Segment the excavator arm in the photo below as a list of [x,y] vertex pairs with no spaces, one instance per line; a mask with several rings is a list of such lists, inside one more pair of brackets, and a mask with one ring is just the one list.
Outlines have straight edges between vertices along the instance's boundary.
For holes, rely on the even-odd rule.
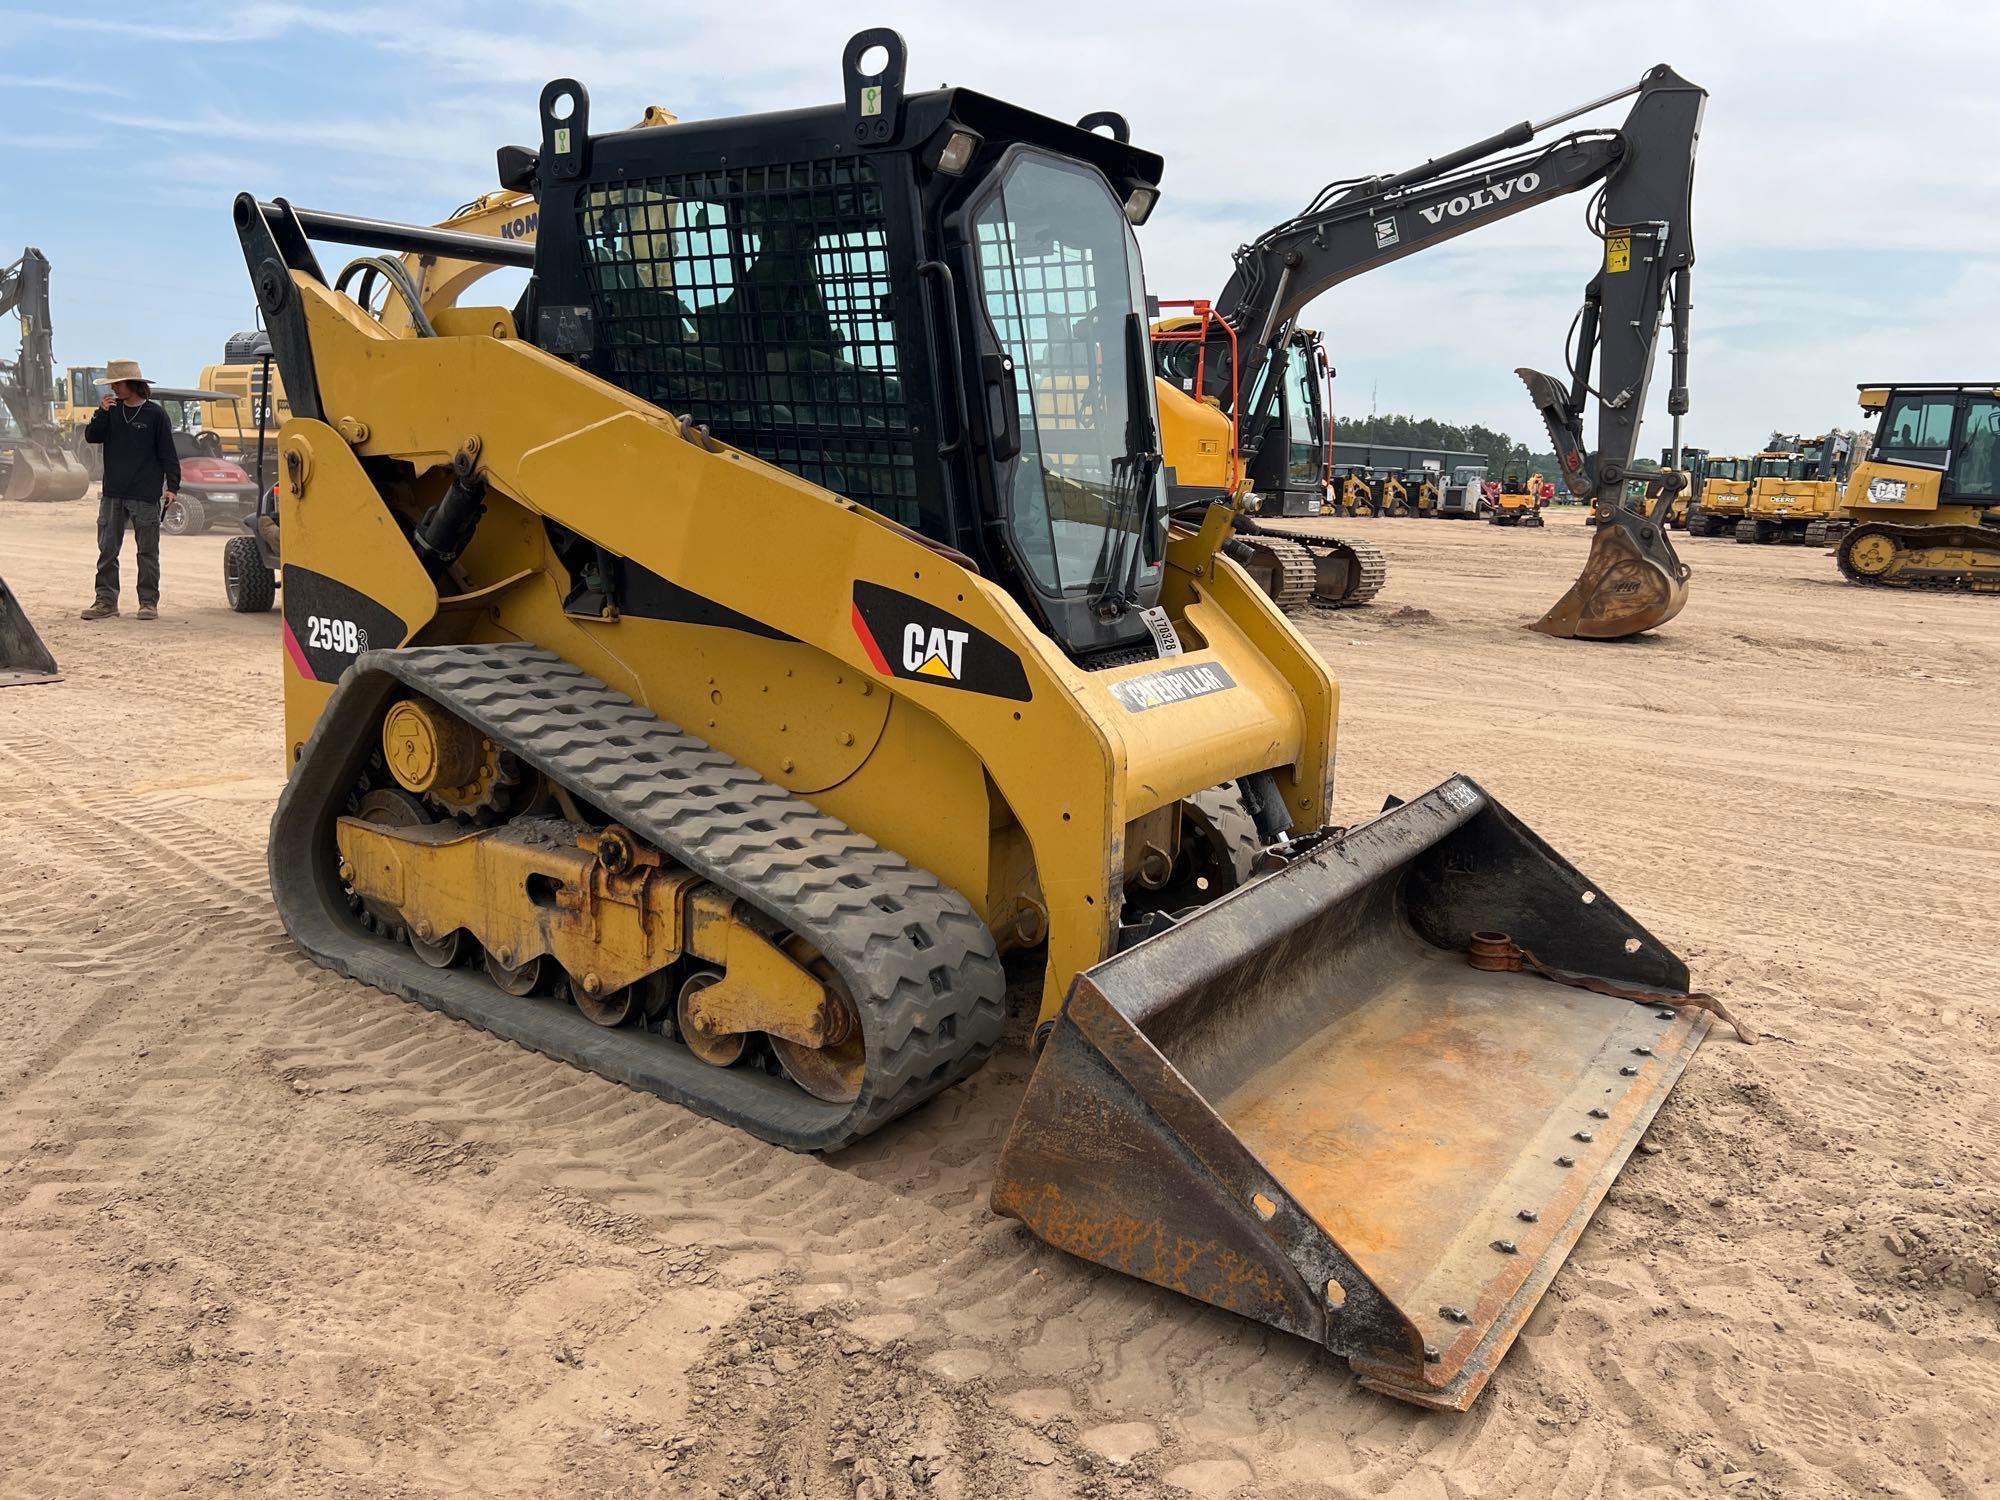
[[[1668,407],[1677,427],[1687,408],[1686,364],[1690,274],[1694,259],[1691,219],[1692,172],[1705,92],[1661,64],[1632,86],[1535,125],[1527,121],[1402,173],[1330,184],[1302,213],[1239,250],[1234,273],[1215,304],[1243,341],[1235,388],[1255,394],[1257,409],[1240,426],[1248,462],[1268,425],[1282,370],[1297,317],[1319,296],[1354,276],[1426,250],[1557,197],[1601,186],[1585,221],[1604,249],[1572,331],[1565,380],[1526,369],[1518,371],[1547,427],[1570,492],[1614,512],[1635,453],[1659,333],[1671,300],[1674,374]],[[1687,570],[1674,554],[1661,523],[1681,483],[1677,474],[1647,479],[1652,510],[1603,527],[1577,586],[1535,627],[1553,635],[1616,638],[1638,633],[1673,616],[1685,601]],[[1535,148],[1534,139],[1557,125],[1628,96],[1634,101],[1619,129],[1579,131]],[[1583,412],[1593,396],[1598,408],[1596,448],[1587,445]]]
[[50,266],[42,251],[29,247],[15,263],[0,270],[0,318],[12,312],[18,316],[21,334],[18,357],[12,364],[0,360],[0,399],[21,434],[0,446],[0,498],[11,500],[67,501],[83,497],[90,481],[81,464],[68,451],[55,416],[55,390],[49,290]]

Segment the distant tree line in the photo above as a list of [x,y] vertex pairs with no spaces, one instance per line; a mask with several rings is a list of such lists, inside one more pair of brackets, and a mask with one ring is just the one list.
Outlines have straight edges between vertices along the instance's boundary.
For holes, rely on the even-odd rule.
[[1398,414],[1389,414],[1363,419],[1336,419],[1336,440],[1343,443],[1372,444],[1388,447],[1408,447],[1479,453],[1486,457],[1490,470],[1496,477],[1513,468],[1540,473],[1552,480],[1557,472],[1554,452],[1536,452],[1509,435],[1477,424],[1459,425],[1434,419]]

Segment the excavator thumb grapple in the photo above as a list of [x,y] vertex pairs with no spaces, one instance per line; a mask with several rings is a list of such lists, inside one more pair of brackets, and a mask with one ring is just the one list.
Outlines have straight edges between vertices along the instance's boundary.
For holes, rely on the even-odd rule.
[[52,681],[59,675],[57,664],[38,634],[18,599],[0,578],[0,687]]
[[1579,409],[1552,376],[1524,368],[1517,371],[1545,422],[1572,493],[1593,501],[1598,510],[1591,550],[1575,583],[1531,629],[1554,637],[1615,640],[1637,635],[1677,617],[1686,602],[1691,569],[1675,554],[1665,521],[1681,482],[1680,474],[1669,472],[1646,474],[1647,512],[1631,511],[1621,501],[1626,480],[1622,464],[1583,450]]
[[[1422,1405],[1464,1410],[1477,1396],[1704,1036],[1709,1016],[1683,1006],[1688,971],[1670,951],[1468,778],[1455,777],[1081,974],[1034,1075],[1001,1157],[993,1204],[1051,1243],[1095,1262],[1306,1337],[1347,1358],[1366,1385]],[[1472,965],[1475,948],[1507,947],[1503,935],[1544,967],[1651,1003]]]
[[1560,638],[1620,639],[1647,631],[1679,615],[1686,602],[1690,569],[1675,556],[1663,524],[1615,505],[1608,519],[1595,528],[1591,549],[1579,576],[1564,595],[1531,629]]

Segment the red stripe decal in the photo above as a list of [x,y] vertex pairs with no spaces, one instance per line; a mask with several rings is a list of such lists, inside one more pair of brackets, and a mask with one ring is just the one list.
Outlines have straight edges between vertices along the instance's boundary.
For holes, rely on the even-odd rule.
[[282,622],[281,635],[285,648],[299,674],[309,681],[317,681],[316,677],[296,639],[288,621]]
[[851,616],[853,628],[877,670],[884,676],[893,675],[886,659],[856,604],[851,607]]

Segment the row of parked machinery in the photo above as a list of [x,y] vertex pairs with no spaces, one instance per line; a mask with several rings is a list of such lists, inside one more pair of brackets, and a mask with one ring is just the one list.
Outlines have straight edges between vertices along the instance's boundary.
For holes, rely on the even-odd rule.
[[1740,543],[1832,544],[1840,571],[1852,583],[2000,594],[2000,382],[1876,382],[1859,386],[1860,409],[1877,423],[1871,441],[1858,445],[1853,435],[1837,432],[1810,438],[1774,438],[1772,446],[1752,457],[1716,455],[1690,449],[1681,455],[1692,498],[1683,523],[1690,536],[1732,536]]

